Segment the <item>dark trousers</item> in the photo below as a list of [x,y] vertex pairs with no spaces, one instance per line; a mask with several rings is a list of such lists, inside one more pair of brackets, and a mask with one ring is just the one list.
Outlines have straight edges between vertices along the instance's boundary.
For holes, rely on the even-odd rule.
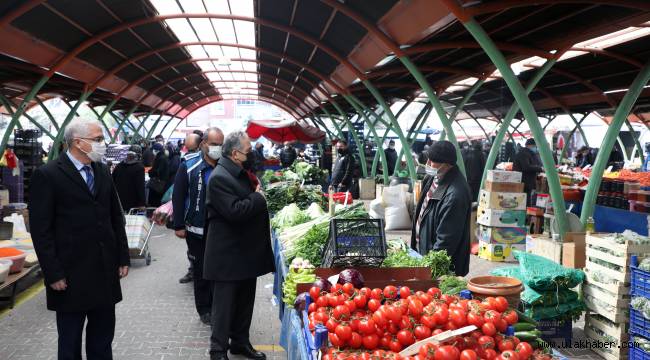
[[[188,248],[187,252],[187,256],[189,263],[188,269],[188,273],[193,273],[193,266],[192,257],[190,253],[189,248],[190,248],[189,241],[186,235],[186,241]],[[186,233],[187,235],[187,230]]]
[[57,312],[56,315],[58,335],[58,360],[81,360],[82,336],[84,326],[87,319],[86,332],[86,358],[89,360],[112,360],[112,342],[114,337],[115,323],[115,308],[113,307],[101,308],[83,312]]
[[212,287],[211,282],[203,278],[203,268],[205,249],[205,241],[202,236],[187,231],[186,234],[190,261],[192,262],[192,269],[195,303],[197,311],[200,315],[211,312],[212,306]]
[[232,341],[232,345],[237,346],[246,346],[250,344],[249,335],[249,331],[252,319],[255,300],[256,286],[256,278],[238,281],[224,282],[214,282],[214,292],[215,296],[212,305],[212,331],[210,349],[210,354],[223,353],[227,353],[229,346],[229,337]]

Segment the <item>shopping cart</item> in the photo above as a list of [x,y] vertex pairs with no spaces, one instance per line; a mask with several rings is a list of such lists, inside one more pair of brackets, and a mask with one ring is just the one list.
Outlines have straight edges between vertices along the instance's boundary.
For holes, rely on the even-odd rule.
[[144,259],[147,266],[151,264],[151,254],[149,250],[149,240],[153,229],[155,225],[151,218],[153,211],[157,208],[144,208],[146,209],[133,208],[125,216],[126,220],[126,233],[128,241],[130,259]]

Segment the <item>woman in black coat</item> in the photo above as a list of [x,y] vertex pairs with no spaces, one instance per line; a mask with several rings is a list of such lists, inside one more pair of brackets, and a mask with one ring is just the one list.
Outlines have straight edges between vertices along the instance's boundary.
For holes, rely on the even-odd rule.
[[157,207],[161,205],[161,200],[168,187],[169,181],[169,160],[164,148],[161,144],[157,143],[153,145],[153,150],[155,154],[155,157],[153,165],[149,172],[150,179],[160,179],[165,185],[162,191],[157,191],[150,186],[149,188],[148,205],[152,207]]
[[124,212],[128,212],[130,209],[146,207],[145,190],[145,176],[144,167],[141,161],[141,147],[134,145],[127,154],[127,158],[116,166],[112,175],[120,200]]

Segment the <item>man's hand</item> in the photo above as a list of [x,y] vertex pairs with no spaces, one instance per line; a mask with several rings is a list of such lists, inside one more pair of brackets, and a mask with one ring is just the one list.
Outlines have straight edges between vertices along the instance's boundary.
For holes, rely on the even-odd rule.
[[185,229],[175,230],[175,235],[179,238],[186,238],[186,231]]
[[119,270],[119,275],[120,279],[125,277],[127,276],[129,271],[129,267],[127,266],[120,266],[118,272]]
[[61,280],[55,282],[51,284],[50,285],[53,290],[58,291],[63,291],[67,289],[67,284],[65,279],[61,279]]

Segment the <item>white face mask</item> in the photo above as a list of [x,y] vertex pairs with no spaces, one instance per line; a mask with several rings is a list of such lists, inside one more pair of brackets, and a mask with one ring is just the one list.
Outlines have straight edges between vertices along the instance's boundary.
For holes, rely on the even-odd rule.
[[213,160],[218,160],[222,155],[222,146],[218,145],[219,146],[208,146],[208,157],[212,159]]
[[103,142],[90,142],[83,139],[80,139],[83,141],[92,145],[92,149],[90,152],[86,152],[80,148],[79,149],[83,152],[94,162],[98,162],[102,160],[105,155],[106,151],[106,144]]
[[426,174],[434,177],[437,176],[438,172],[438,169],[427,165],[425,167],[425,172]]

